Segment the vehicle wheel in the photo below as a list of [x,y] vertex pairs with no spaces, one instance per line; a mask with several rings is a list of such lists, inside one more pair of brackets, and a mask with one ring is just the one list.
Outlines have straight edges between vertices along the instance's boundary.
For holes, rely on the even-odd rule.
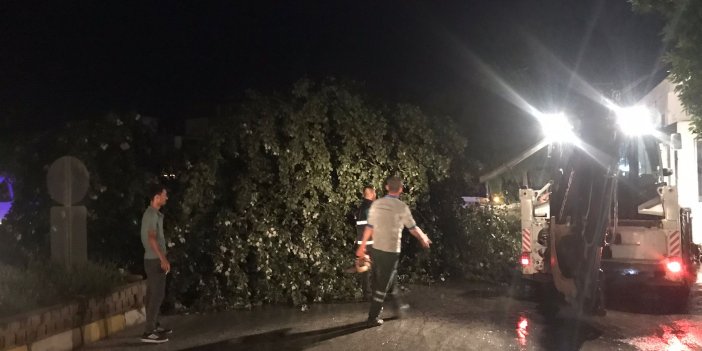
[[674,313],[678,314],[685,313],[687,310],[690,294],[690,289],[687,287],[677,287],[673,288],[663,289],[663,298],[667,303],[670,313]]

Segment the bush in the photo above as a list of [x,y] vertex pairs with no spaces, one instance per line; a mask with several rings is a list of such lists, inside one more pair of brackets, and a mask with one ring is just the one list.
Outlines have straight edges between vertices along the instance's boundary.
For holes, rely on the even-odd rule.
[[468,279],[492,282],[508,281],[510,277],[510,272],[516,265],[521,241],[519,217],[503,208],[472,206],[458,209],[456,215],[457,231],[446,236],[445,241],[446,248],[445,255],[447,269]]
[[137,115],[127,116],[109,115],[101,119],[68,123],[60,129],[29,136],[15,136],[14,140],[0,140],[0,171],[6,171],[13,179],[15,198],[12,209],[0,227],[0,245],[23,248],[38,257],[49,257],[49,215],[51,206],[59,205],[48,196],[46,180],[49,167],[58,158],[67,155],[74,156],[84,163],[91,175],[87,196],[79,203],[87,208],[88,253],[93,260],[103,259],[112,262],[120,262],[122,267],[137,269],[141,266],[143,252],[139,239],[139,221],[146,206],[146,182],[155,180],[165,167],[161,140],[156,137],[156,131],[149,119]]
[[43,261],[33,261],[25,268],[20,268],[0,263],[0,316],[6,316],[70,301],[78,297],[95,297],[105,295],[126,282],[126,278],[114,265],[106,264],[89,263],[83,266],[66,267],[54,263]]
[[291,95],[268,97],[254,95],[234,114],[220,121],[195,161],[179,175],[181,192],[173,196],[175,206],[166,209],[174,224],[170,244],[174,264],[173,287],[179,303],[204,308],[242,307],[266,303],[288,303],[296,305],[322,301],[349,300],[360,294],[359,287],[353,275],[343,273],[353,258],[354,227],[346,219],[346,213],[357,204],[362,186],[370,183],[379,187],[389,175],[399,173],[405,178],[409,191],[403,198],[413,206],[427,201],[430,183],[446,177],[451,161],[442,143],[458,140],[454,148],[461,149],[461,138],[442,138],[451,129],[449,120],[437,124],[445,129],[436,128],[434,119],[428,118],[419,108],[407,105],[384,107],[374,106],[361,96],[332,82],[316,85],[306,80],[296,84]]

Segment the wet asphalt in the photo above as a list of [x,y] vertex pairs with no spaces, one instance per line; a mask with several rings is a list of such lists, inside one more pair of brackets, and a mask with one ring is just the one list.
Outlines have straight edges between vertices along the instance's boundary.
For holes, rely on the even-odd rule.
[[138,339],[142,326],[130,328],[100,342],[87,346],[84,350],[181,350],[198,351],[233,350],[518,350],[662,350],[670,351],[702,350],[702,281],[694,287],[688,306],[682,310],[671,310],[664,297],[641,293],[636,288],[617,291],[625,296],[609,304],[607,315],[602,317],[579,317],[565,305],[559,308],[539,297],[523,299],[510,297],[506,288],[479,284],[454,282],[428,286],[410,285],[403,296],[412,307],[403,319],[397,319],[388,311],[383,311],[386,321],[382,326],[369,328],[362,323],[366,319],[368,303],[353,303],[312,305],[305,312],[299,308],[270,306],[251,310],[194,315],[167,316],[163,322],[174,329],[169,342],[161,345],[142,344]]

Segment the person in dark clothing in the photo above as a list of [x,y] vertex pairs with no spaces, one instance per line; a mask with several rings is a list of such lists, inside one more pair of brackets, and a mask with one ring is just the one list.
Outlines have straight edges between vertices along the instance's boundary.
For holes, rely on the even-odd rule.
[[[363,198],[361,203],[355,216],[356,222],[356,233],[357,233],[354,250],[355,252],[362,243],[363,234],[367,224],[368,215],[371,205],[377,196],[374,186],[368,185],[363,188]],[[371,284],[372,280],[372,270],[367,270],[359,272],[359,279],[361,283],[364,300],[370,300],[372,296]],[[372,247],[373,242],[370,240],[365,244]],[[366,259],[365,257],[360,259]]]

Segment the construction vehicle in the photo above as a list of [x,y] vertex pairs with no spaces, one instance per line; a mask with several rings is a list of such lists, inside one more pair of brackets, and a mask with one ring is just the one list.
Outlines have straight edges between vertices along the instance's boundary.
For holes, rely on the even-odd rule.
[[[577,137],[564,115],[537,115],[547,136],[520,155],[481,177],[481,182],[488,182],[544,148],[549,148],[550,181],[534,190],[525,175],[519,197],[521,209],[521,254],[519,261],[521,275],[525,282],[549,283],[582,313],[604,313],[603,288],[611,292],[626,284],[673,294],[671,300],[683,307],[686,303],[690,288],[696,278],[696,247],[692,242],[690,210],[679,206],[676,187],[665,181],[673,173],[661,164],[660,153],[675,147],[675,143],[660,143],[653,135],[654,129],[641,129],[645,117],[640,109],[623,109],[610,107],[604,118],[587,120]],[[623,133],[627,125],[620,120],[640,114],[641,120],[634,118],[636,133]],[[556,139],[547,135],[554,132],[561,138]],[[551,123],[561,125],[557,129]]]

